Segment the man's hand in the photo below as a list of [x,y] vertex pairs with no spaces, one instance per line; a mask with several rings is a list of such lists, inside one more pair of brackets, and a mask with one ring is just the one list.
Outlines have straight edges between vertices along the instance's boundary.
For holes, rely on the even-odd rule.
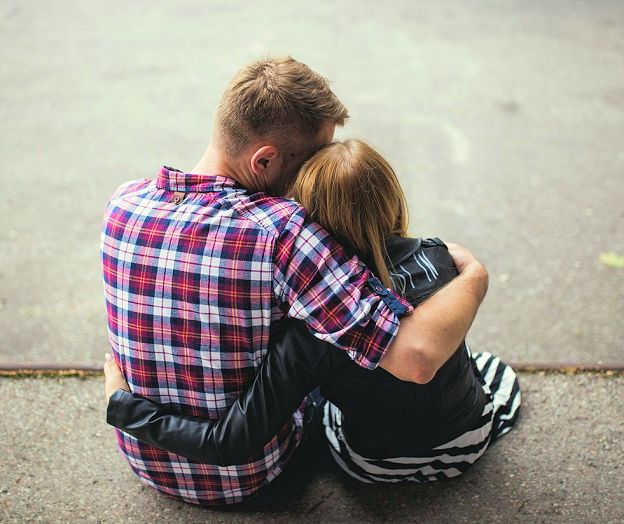
[[129,386],[116,362],[111,355],[107,353],[105,356],[106,360],[104,365],[105,383],[105,393],[107,401],[113,393],[119,389],[122,389],[126,391],[130,391]]
[[460,275],[466,276],[470,276],[472,283],[472,291],[479,300],[479,304],[483,299],[487,291],[489,280],[489,276],[486,268],[474,256],[470,250],[458,244],[452,243],[447,243],[449,253],[453,259]]
[[474,256],[471,251],[464,247],[458,244],[452,243],[446,243],[449,253],[453,259],[457,268],[460,274],[470,264],[478,263],[477,259]]
[[456,244],[446,244],[460,274],[445,286],[417,307],[411,315],[401,319],[399,332],[392,345],[386,352],[380,363],[381,367],[401,380],[424,384],[432,380],[435,374],[454,352],[465,337],[473,321],[479,307],[487,291],[488,283],[488,273],[484,266],[465,248]]

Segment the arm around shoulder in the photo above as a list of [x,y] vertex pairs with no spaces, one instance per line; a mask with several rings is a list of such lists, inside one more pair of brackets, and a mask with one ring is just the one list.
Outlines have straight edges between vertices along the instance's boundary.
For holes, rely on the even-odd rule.
[[473,257],[462,265],[458,264],[460,275],[414,310],[411,315],[401,320],[399,332],[380,363],[381,367],[401,380],[423,384],[430,382],[437,372],[453,353],[464,339],[475,317],[479,307],[487,291],[488,283],[488,273],[484,266]]

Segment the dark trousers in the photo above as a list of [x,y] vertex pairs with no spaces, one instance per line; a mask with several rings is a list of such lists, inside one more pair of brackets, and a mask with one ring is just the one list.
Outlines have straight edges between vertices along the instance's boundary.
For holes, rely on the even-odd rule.
[[321,395],[318,388],[308,395],[311,403],[305,408],[303,428],[303,439],[286,468],[271,484],[261,490],[253,497],[239,504],[233,505],[232,509],[256,510],[273,508],[291,503],[301,497],[319,469],[319,465],[327,454],[327,444],[324,437],[323,418],[323,408],[326,401]]

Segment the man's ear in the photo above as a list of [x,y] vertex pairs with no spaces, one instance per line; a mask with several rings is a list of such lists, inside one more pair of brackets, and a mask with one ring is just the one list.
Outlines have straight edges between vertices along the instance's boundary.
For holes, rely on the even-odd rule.
[[260,147],[252,156],[251,161],[251,171],[258,177],[259,181],[265,180],[265,185],[267,179],[275,172],[279,171],[279,153],[276,147],[271,145],[269,145]]

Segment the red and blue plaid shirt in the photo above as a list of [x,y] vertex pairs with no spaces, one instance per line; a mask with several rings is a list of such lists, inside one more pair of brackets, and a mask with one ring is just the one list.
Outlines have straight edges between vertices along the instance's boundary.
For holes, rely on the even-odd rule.
[[[398,331],[398,315],[408,312],[411,307],[386,291],[357,258],[350,258],[295,201],[249,192],[228,177],[189,174],[163,167],[156,181],[144,180],[123,184],[113,196],[106,210],[101,245],[110,343],[133,392],[172,407],[183,414],[219,419],[252,380],[268,346],[271,323],[286,316],[303,319],[316,336],[348,351],[352,358],[363,367],[374,368]],[[188,502],[208,505],[237,503],[274,479],[284,468],[301,439],[302,416],[299,412],[259,453],[244,464],[225,467],[196,462],[140,442],[118,430],[117,439],[121,451],[135,473],[149,486]]]

